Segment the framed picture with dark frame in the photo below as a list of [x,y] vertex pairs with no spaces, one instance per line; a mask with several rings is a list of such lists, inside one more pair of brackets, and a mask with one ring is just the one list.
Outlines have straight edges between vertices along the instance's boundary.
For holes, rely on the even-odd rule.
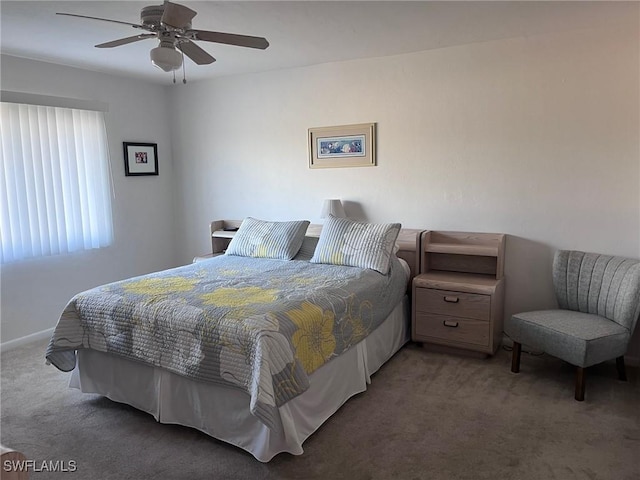
[[375,123],[368,123],[364,124],[357,124],[327,127],[309,128],[308,132],[309,152],[309,168],[316,168],[371,166],[376,166],[375,141]]
[[157,144],[153,143],[127,142],[123,142],[124,153],[125,171],[125,176],[135,176],[158,175],[158,167]]

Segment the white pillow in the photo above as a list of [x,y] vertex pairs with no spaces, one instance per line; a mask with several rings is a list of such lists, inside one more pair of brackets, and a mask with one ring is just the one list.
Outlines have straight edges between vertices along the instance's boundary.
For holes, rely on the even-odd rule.
[[330,215],[323,227],[320,236],[314,255],[310,261],[312,263],[319,263],[350,266],[372,269],[386,275],[389,270],[390,256],[392,255],[395,243],[401,227],[401,223],[377,224],[355,221]]

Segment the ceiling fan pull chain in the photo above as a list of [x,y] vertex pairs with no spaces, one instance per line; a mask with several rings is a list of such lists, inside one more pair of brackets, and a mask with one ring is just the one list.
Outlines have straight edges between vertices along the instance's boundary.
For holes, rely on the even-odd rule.
[[185,64],[184,57],[184,53],[181,49],[183,61],[182,63],[183,75],[183,84],[185,84],[187,83],[186,79]]

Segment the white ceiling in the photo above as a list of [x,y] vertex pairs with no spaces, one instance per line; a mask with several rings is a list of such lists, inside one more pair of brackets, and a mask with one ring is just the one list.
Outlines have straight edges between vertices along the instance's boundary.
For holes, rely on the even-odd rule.
[[[229,1],[179,2],[199,12],[192,22],[193,28],[266,37],[271,46],[265,51],[204,42],[198,43],[218,60],[212,65],[198,66],[186,59],[187,81],[194,81],[219,76],[271,70],[361,58],[385,56],[513,37],[529,36],[566,30],[612,25],[637,17],[637,6],[630,2],[570,2],[448,1],[324,1]],[[160,0],[134,1],[2,1],[0,5],[1,35],[0,51],[6,54],[143,79],[156,83],[170,84],[173,76],[152,66],[149,60],[149,50],[158,44],[152,39],[109,49],[96,49],[93,45],[140,33],[127,25],[54,15],[58,11],[138,23],[140,8],[150,4],[160,4]]]

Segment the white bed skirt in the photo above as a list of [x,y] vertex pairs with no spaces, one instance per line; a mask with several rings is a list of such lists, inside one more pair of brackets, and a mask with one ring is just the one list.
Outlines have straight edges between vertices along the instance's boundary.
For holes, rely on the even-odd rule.
[[302,443],[351,397],[366,390],[371,376],[409,340],[409,303],[406,296],[386,320],[364,340],[310,375],[310,388],[278,409],[283,428],[281,433],[273,432],[249,412],[249,395],[241,390],[192,380],[165,370],[97,351],[89,350],[78,350],[78,361],[70,380],[70,387],[77,388],[83,392],[101,394],[115,401],[125,403],[151,414],[159,423],[178,424],[195,428],[213,437],[237,446],[249,452],[259,461],[267,462],[282,451],[297,455],[303,454]]

